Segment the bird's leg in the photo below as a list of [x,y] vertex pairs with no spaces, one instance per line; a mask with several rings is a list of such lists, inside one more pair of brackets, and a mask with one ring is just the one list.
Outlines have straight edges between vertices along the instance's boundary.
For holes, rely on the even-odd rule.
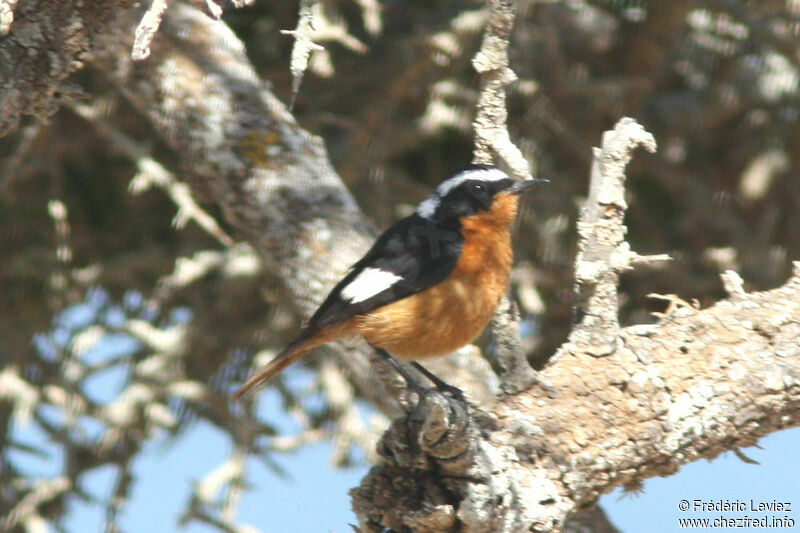
[[[411,364],[435,385],[437,390],[450,394],[455,399],[461,402],[466,402],[463,392],[458,388],[448,384],[416,362],[412,360]],[[399,362],[395,359],[386,351],[380,348],[372,346],[376,352],[399,374],[404,378],[410,388],[415,390],[420,393],[424,393],[427,389],[421,385],[401,366]]]
[[406,371],[397,360],[396,360],[386,351],[380,348],[372,346],[374,350],[399,374],[404,378],[410,388],[415,389],[420,392],[425,389],[414,379]]
[[419,363],[412,360],[411,364],[435,385],[438,390],[448,393],[456,399],[462,402],[466,402],[462,390],[445,382],[424,367]]

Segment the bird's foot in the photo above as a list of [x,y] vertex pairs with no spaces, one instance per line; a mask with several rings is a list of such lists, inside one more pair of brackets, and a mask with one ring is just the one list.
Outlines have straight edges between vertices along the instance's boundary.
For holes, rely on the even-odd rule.
[[[467,404],[466,399],[462,390],[445,382],[417,362],[410,362],[416,369],[435,385],[435,390],[444,394],[462,403]],[[393,369],[404,378],[409,388],[418,394],[420,398],[433,389],[422,385],[410,376],[406,370],[386,351],[379,348],[375,348],[377,353],[382,356]]]
[[454,386],[447,383],[414,360],[411,364],[435,385],[436,389],[441,392],[449,395],[456,400],[466,404],[466,400],[462,390]]

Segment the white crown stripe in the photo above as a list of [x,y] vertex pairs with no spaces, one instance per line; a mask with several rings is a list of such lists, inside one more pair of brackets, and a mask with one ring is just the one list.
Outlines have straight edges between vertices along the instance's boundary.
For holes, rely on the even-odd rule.
[[433,216],[441,201],[449,192],[463,183],[468,180],[491,181],[497,181],[509,178],[504,172],[496,168],[487,169],[467,170],[454,176],[440,184],[432,195],[418,206],[416,211],[419,216],[429,219]]
[[435,212],[437,208],[440,203],[440,200],[436,194],[431,196],[431,197],[420,203],[417,209],[417,214],[426,219],[431,218]]
[[342,298],[354,303],[361,302],[391,287],[402,278],[399,276],[390,272],[375,268],[367,268],[359,274],[346,286],[342,289],[341,294]]
[[468,170],[456,175],[440,184],[436,189],[436,193],[441,199],[453,189],[468,180],[491,181],[498,181],[509,177],[504,172],[498,169],[481,169],[479,170]]

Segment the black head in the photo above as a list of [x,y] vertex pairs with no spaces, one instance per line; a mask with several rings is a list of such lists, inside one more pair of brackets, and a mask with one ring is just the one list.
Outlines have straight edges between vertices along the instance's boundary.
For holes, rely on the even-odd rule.
[[530,186],[543,180],[535,180],[520,182],[512,179],[498,168],[488,165],[471,165],[441,183],[430,197],[419,205],[416,211],[418,215],[431,220],[439,220],[458,219],[489,210],[493,202],[500,193],[511,194],[518,194]]

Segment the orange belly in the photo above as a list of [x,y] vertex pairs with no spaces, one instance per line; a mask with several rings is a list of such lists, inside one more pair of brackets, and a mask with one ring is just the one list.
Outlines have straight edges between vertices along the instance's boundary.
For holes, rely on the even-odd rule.
[[358,333],[374,346],[381,348],[402,359],[416,359],[445,355],[473,341],[487,326],[507,288],[512,259],[510,236],[506,225],[476,224],[477,230],[468,235],[460,258],[453,271],[445,281],[418,293],[354,318],[353,322]]
[[393,355],[403,359],[416,359],[445,355],[473,341],[487,326],[505,290],[507,279],[493,280],[490,290],[478,290],[464,279],[447,281],[395,303],[377,309],[370,313],[356,318],[356,326],[360,335],[373,345],[384,349]]

